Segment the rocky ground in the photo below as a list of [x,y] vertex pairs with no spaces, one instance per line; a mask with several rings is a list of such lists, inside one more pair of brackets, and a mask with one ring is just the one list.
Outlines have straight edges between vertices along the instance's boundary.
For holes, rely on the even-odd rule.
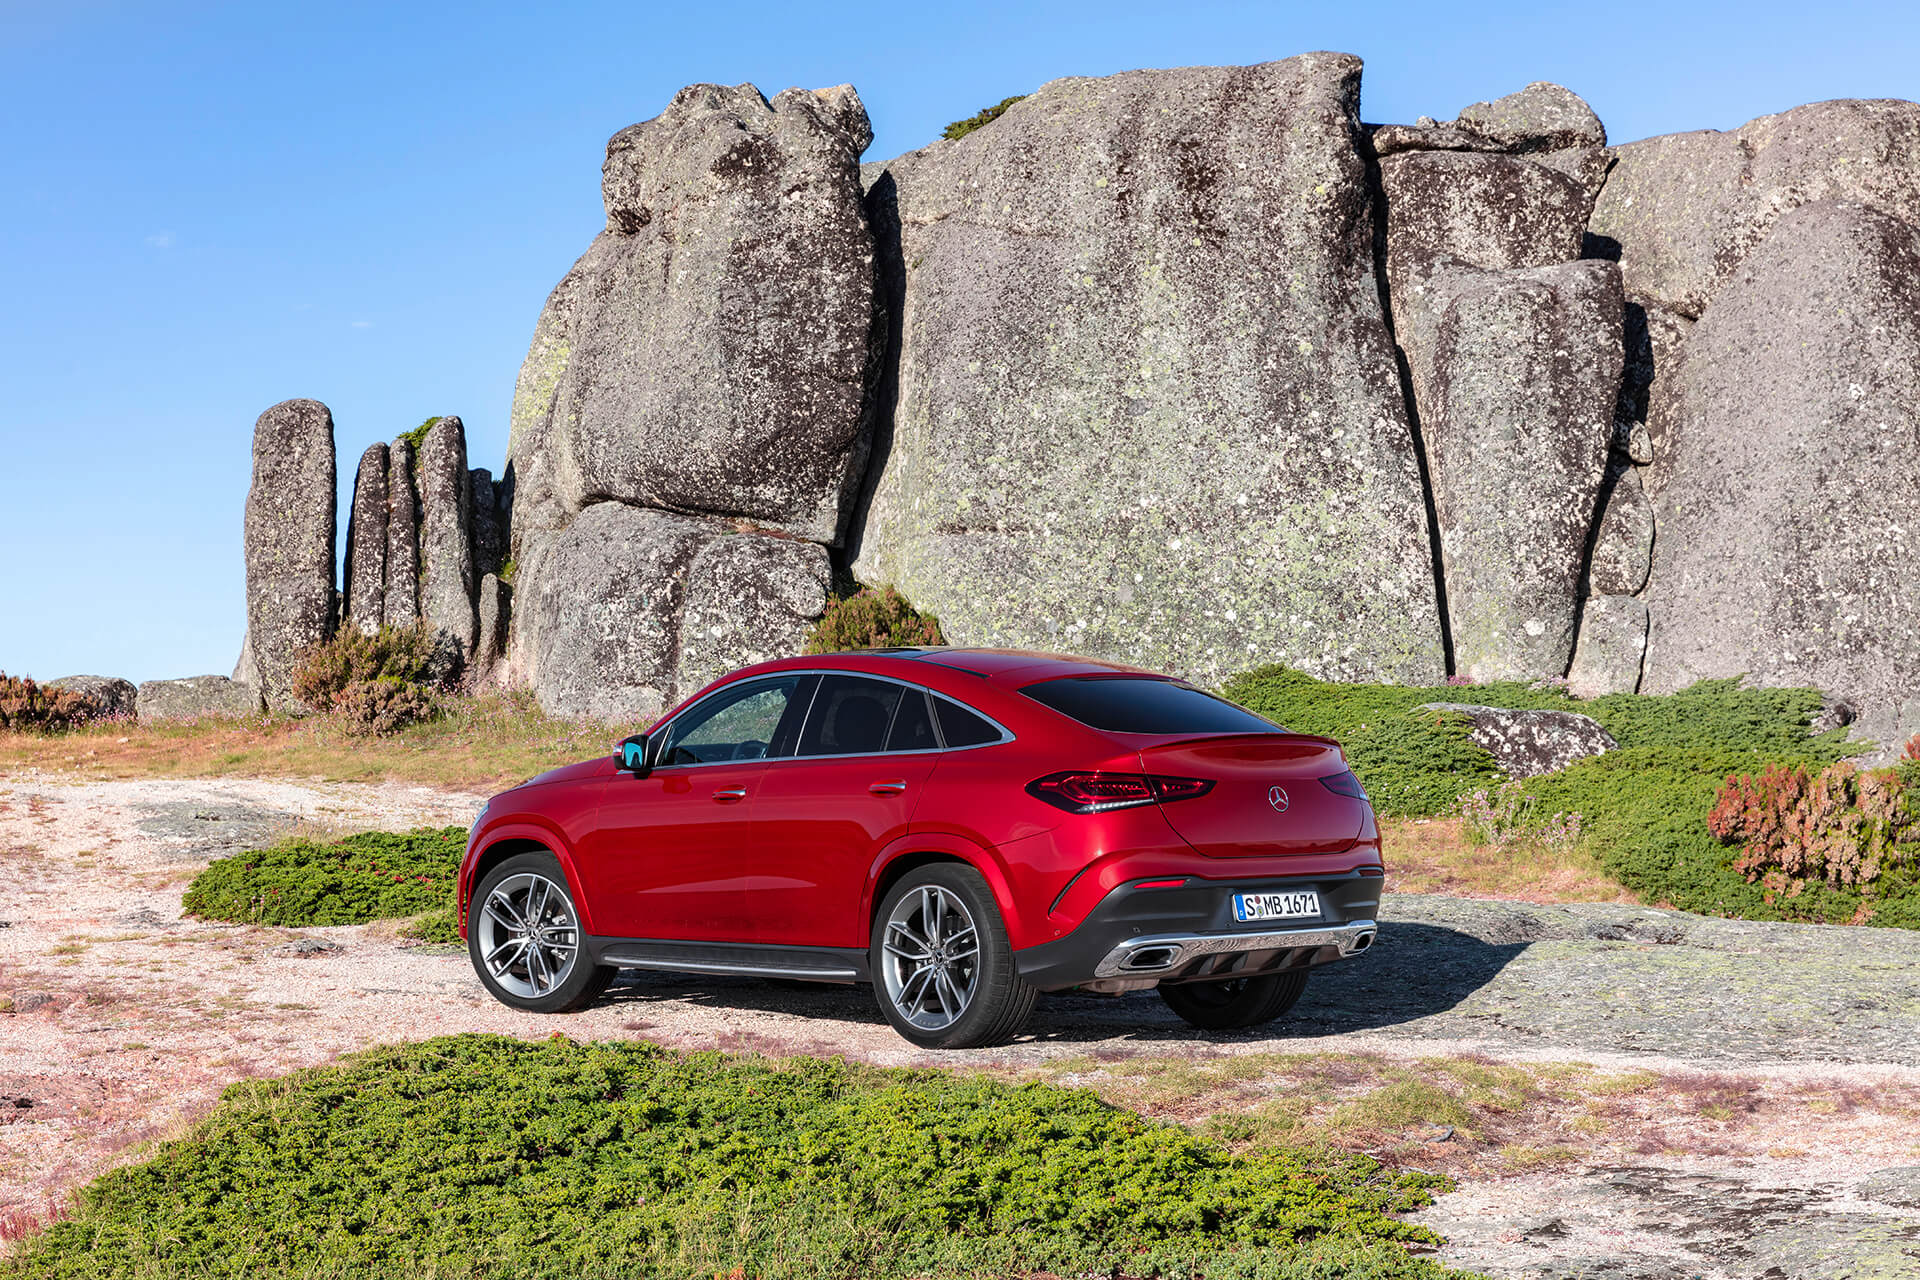
[[[1021,1042],[997,1050],[938,1056],[917,1051],[893,1035],[862,990],[786,990],[749,981],[628,974],[600,1006],[562,1019],[518,1015],[485,997],[459,952],[403,944],[390,925],[289,931],[182,920],[179,895],[207,861],[291,831],[467,822],[479,797],[415,787],[229,780],[88,783],[32,774],[0,780],[0,996],[12,1005],[0,1018],[0,1242],[57,1210],[67,1192],[147,1139],[179,1131],[236,1078],[280,1073],[374,1043],[462,1031],[649,1038],[673,1045],[847,1054],[887,1064],[985,1065],[1004,1070],[1116,1069],[1154,1058],[1213,1063],[1242,1054],[1339,1054],[1388,1063],[1450,1058],[1533,1064],[1583,1063],[1660,1082],[1628,1105],[1594,1097],[1572,1131],[1556,1116],[1551,1141],[1510,1127],[1501,1161],[1432,1161],[1461,1173],[1461,1187],[1422,1216],[1450,1241],[1443,1258],[1496,1276],[1827,1280],[1920,1274],[1920,934],[1733,922],[1621,905],[1545,906],[1425,896],[1389,897],[1379,946],[1366,957],[1318,975],[1292,1019],[1258,1034],[1203,1036],[1186,1029],[1155,999],[1048,998]],[[1515,1153],[1549,1151],[1536,1169]]]

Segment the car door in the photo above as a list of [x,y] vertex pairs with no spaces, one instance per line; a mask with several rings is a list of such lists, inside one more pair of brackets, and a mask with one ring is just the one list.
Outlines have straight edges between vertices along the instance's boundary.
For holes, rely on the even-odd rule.
[[876,852],[905,831],[926,780],[940,757],[926,691],[919,686],[853,674],[824,675],[792,756],[769,763],[760,781],[754,816],[748,909],[763,944],[850,947],[862,945],[861,898]]
[[616,772],[604,790],[596,831],[582,848],[583,871],[598,927],[610,937],[747,943],[754,933],[744,909],[752,815],[769,756],[789,751],[817,676],[791,675],[762,678],[724,687],[690,707],[657,732],[649,745],[650,771],[643,776]]

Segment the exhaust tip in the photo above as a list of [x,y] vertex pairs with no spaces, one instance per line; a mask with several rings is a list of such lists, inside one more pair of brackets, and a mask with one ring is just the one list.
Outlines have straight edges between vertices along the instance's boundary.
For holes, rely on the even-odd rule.
[[1139,949],[1129,955],[1123,967],[1128,970],[1138,971],[1162,969],[1171,965],[1179,954],[1179,948],[1172,946],[1153,946]]
[[1374,942],[1376,935],[1372,932],[1364,932],[1355,937],[1349,948],[1348,954],[1355,954],[1368,949]]

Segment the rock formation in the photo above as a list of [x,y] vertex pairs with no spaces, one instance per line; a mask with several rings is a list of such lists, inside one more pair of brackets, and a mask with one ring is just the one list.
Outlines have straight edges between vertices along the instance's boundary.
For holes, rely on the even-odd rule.
[[1677,690],[1701,678],[1748,674],[1768,684],[1811,685],[1845,694],[1861,708],[1856,730],[1886,746],[1920,725],[1920,562],[1913,549],[1920,522],[1920,227],[1859,204],[1821,199],[1786,214],[1716,289],[1684,346],[1677,370],[1661,387],[1672,432],[1670,472],[1656,501],[1657,538],[1647,600],[1652,615],[1645,684],[1653,691]]
[[[1827,687],[1833,714],[1887,744],[1920,727],[1920,577],[1911,569],[1920,435],[1920,105],[1891,101],[1814,103],[1740,127],[1615,146],[1578,96],[1549,83],[1465,108],[1449,123],[1361,125],[1357,59],[1316,53],[1275,63],[1054,81],[964,138],[860,170],[869,126],[851,88],[779,94],[700,84],[610,142],[601,181],[607,224],[546,301],[515,390],[506,471],[470,470],[458,420],[361,458],[345,580],[347,620],[407,625],[424,615],[467,658],[473,679],[529,685],[549,709],[636,722],[735,664],[795,650],[834,582],[894,583],[960,643],[1061,647],[1163,668],[1205,682],[1269,661],[1332,678],[1564,677],[1577,696],[1674,687],[1719,674]],[[331,452],[324,407],[292,401],[263,415],[248,535],[250,644],[236,674],[282,688],[292,650],[331,626]]]
[[190,721],[209,716],[241,716],[262,711],[262,697],[259,688],[215,675],[151,681],[138,685],[136,701],[138,719],[143,722]]
[[421,571],[420,600],[422,615],[454,658],[453,665],[456,669],[473,650],[477,632],[471,528],[471,480],[466,462],[464,426],[459,417],[441,417],[425,434],[414,469],[420,504],[419,543]]
[[388,487],[388,446],[377,442],[364,452],[358,466],[347,535],[344,582],[343,623],[350,623],[369,636],[378,630],[384,619],[389,508]]
[[1435,268],[1408,304],[1407,342],[1426,446],[1451,624],[1455,670],[1476,680],[1523,679],[1562,675],[1572,654],[1580,582],[1597,497],[1604,477],[1621,371],[1622,303],[1617,269],[1610,263],[1587,261],[1515,271],[1488,271],[1452,264]]
[[1511,778],[1527,778],[1560,771],[1579,760],[1617,748],[1617,743],[1595,719],[1566,711],[1504,708],[1465,703],[1439,702],[1423,704],[1419,710],[1457,713],[1467,719],[1472,740],[1492,756],[1496,765]]
[[1785,213],[1814,200],[1850,200],[1913,223],[1920,223],[1920,103],[1880,100],[1822,102],[1759,118],[1731,132],[1702,131],[1669,135],[1620,146],[1593,216],[1591,231],[1620,259],[1627,291],[1694,318],[1701,315],[1714,291]]
[[[863,213],[858,159],[872,135],[853,89],[789,90],[768,101],[752,86],[695,85],[681,92],[660,116],[613,136],[601,182],[608,225],[551,295],[515,391],[508,469],[515,582],[513,671],[551,709],[610,717],[646,716],[685,692],[683,671],[706,670],[719,654],[763,655],[791,649],[824,602],[828,546],[838,544],[871,440],[865,392],[876,376],[874,243]],[[779,620],[744,649],[703,636],[682,664],[680,602],[703,587],[687,578],[694,551],[716,537],[757,540],[746,561],[775,568],[767,581],[732,579],[745,594],[731,603],[727,636],[758,620]],[[584,538],[589,528],[615,533],[603,544]],[[796,572],[819,589],[795,589]]]
[[904,305],[890,446],[881,464],[854,569],[863,581],[894,583],[961,643],[1037,645],[1103,654],[1212,681],[1255,663],[1280,660],[1328,678],[1439,679],[1445,664],[1420,472],[1372,265],[1374,215],[1356,110],[1360,63],[1347,55],[1314,54],[1256,67],[1183,69],[1051,82],[975,133],[898,158],[873,185],[876,223],[898,221],[898,244],[882,246]]
[[336,618],[335,561],[335,465],[332,416],[326,406],[311,400],[289,400],[268,408],[257,420],[253,442],[253,477],[245,508],[245,551],[249,645],[268,707],[278,710],[299,708],[290,686],[298,652],[331,636]]
[[137,713],[137,688],[133,683],[123,678],[92,675],[73,675],[45,682],[47,687],[73,691],[92,699],[100,708],[99,715],[106,717],[132,718]]

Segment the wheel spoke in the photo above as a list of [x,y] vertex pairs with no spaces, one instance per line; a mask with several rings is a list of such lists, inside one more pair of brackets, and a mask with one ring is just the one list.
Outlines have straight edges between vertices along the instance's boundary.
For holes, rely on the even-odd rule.
[[497,889],[488,897],[485,910],[510,929],[524,928],[524,922],[509,899]]
[[936,946],[942,941],[944,933],[945,902],[944,895],[938,888],[929,886],[924,892],[927,905],[924,909],[928,912],[927,927],[928,937]]
[[931,985],[930,979],[934,970],[929,967],[922,967],[914,971],[902,985],[898,1001],[909,1018],[917,1016],[924,1011],[924,1006],[927,993]]
[[965,1001],[960,989],[948,973],[942,972],[936,975],[943,1010],[948,1016],[950,1021],[957,1018],[964,1009]]
[[949,951],[948,956],[951,963],[973,958],[978,955],[978,947],[972,947],[962,951]]
[[497,976],[503,975],[526,948],[528,942],[523,938],[509,938],[486,957],[486,962],[490,970]]
[[527,950],[529,977],[537,996],[551,985],[551,978],[542,949],[538,946],[532,946]]

